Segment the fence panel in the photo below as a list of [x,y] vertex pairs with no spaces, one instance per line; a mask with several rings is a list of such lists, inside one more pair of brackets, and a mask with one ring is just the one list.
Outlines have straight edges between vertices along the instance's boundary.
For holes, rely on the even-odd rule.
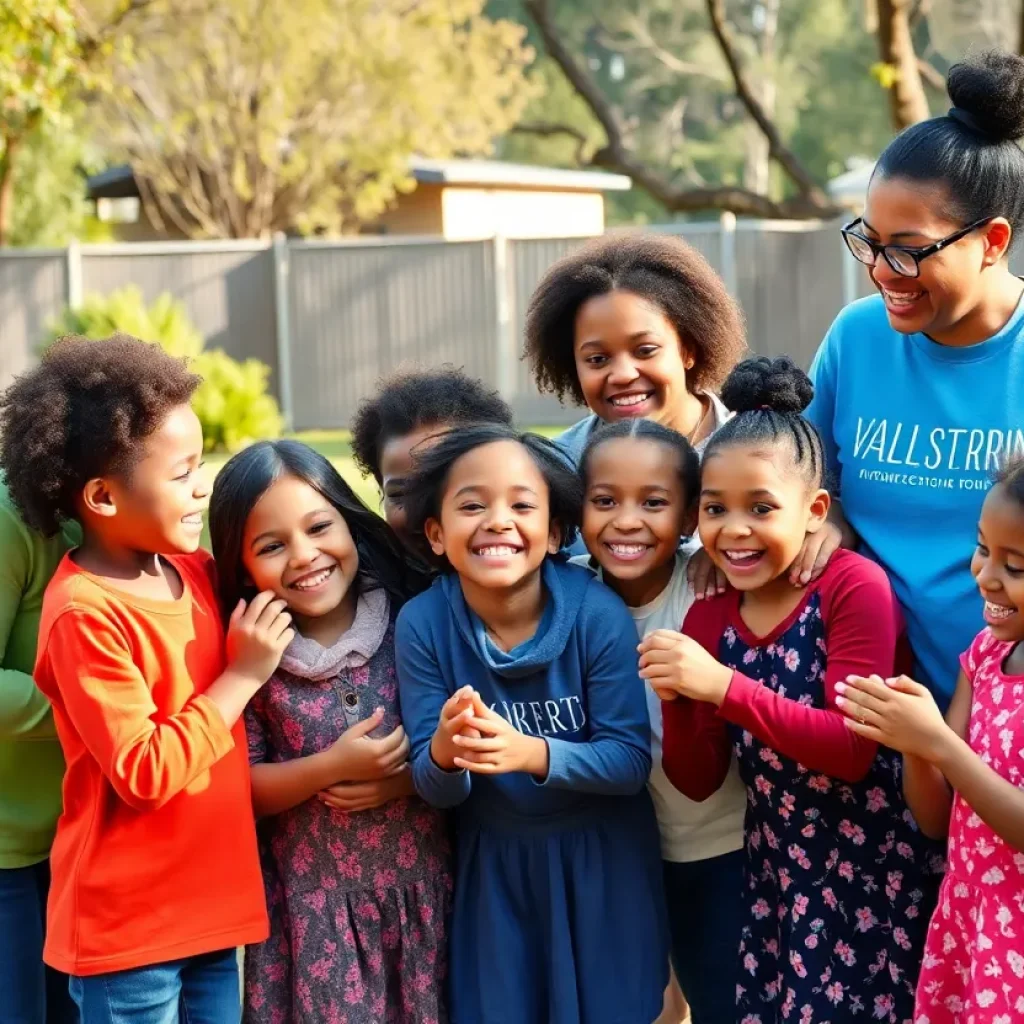
[[268,247],[257,244],[164,245],[82,247],[82,267],[83,293],[107,294],[130,283],[139,287],[148,302],[167,291],[182,302],[209,348],[221,348],[234,358],[255,358],[269,365],[274,373],[271,386],[276,390],[277,359],[272,255]]
[[6,386],[14,376],[26,370],[34,361],[40,344],[46,335],[48,322],[59,314],[67,295],[66,258],[63,251],[49,250],[25,250],[0,254],[0,388]]
[[[181,301],[211,347],[221,347],[236,358],[255,357],[278,371],[278,343],[288,344],[292,377],[291,400],[296,428],[347,427],[358,402],[372,392],[376,379],[402,363],[454,363],[506,393],[521,423],[574,422],[581,410],[537,393],[527,364],[507,358],[512,348],[521,353],[527,307],[537,283],[555,261],[585,242],[581,239],[446,242],[429,238],[286,242],[288,277],[275,278],[275,257],[269,246],[253,242],[165,243],[81,247],[81,274],[67,280],[69,257],[64,251],[19,252],[0,256],[0,388],[31,361],[48,319],[57,313],[80,278],[83,292],[106,293],[130,283],[138,286],[149,301],[166,290]],[[843,302],[844,286],[852,287],[836,225],[740,222],[732,233],[716,222],[651,228],[677,233],[700,250],[720,273],[731,267],[754,351],[790,355],[806,367]],[[859,266],[854,292],[869,295],[874,289]],[[277,293],[283,298],[281,316],[288,335],[278,339]],[[497,318],[507,304],[508,321],[503,329]]]
[[[525,324],[528,305],[535,288],[549,268],[559,259],[580,247],[587,239],[570,238],[566,239],[533,239],[509,241],[509,289],[512,323],[517,347],[521,354],[525,338]],[[563,406],[553,396],[540,394],[534,384],[528,363],[520,359],[510,399],[518,421],[524,424],[569,424],[580,418],[584,411],[570,404]]]
[[789,355],[801,366],[807,367],[835,316],[842,307],[842,244],[832,224],[808,230],[747,230],[739,234],[736,251],[738,297],[745,313],[751,349],[760,354]]
[[290,245],[289,293],[294,419],[296,429],[348,427],[358,403],[371,393],[376,379],[404,363],[438,364],[448,362],[464,366],[468,373],[494,383],[497,370],[497,319],[492,242],[413,242],[382,245],[297,243]]

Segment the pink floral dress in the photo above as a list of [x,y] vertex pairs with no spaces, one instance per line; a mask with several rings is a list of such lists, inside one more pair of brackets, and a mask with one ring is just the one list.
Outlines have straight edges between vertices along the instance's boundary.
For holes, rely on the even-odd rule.
[[[974,813],[959,794],[955,795],[949,831],[948,872],[941,887],[939,905],[931,921],[917,994],[915,1024],[1016,1024],[1024,1019],[1024,853],[1014,850]],[[1001,666],[1014,645],[997,641],[987,629],[979,634],[961,661],[973,691],[968,740],[971,747],[994,771],[1017,786],[1024,785],[1024,676],[1006,676]]]
[[[328,807],[315,798],[259,823],[261,856],[271,929],[268,941],[246,949],[243,1020],[249,1024],[442,1024],[446,1019],[447,919],[450,911],[451,883],[448,825],[443,815],[414,796],[351,815]],[[347,729],[383,705],[387,713],[375,736],[385,736],[399,724],[393,625],[384,591],[374,591],[360,598],[354,626],[329,650],[299,636],[289,648],[278,671],[252,702],[245,713],[251,763],[281,762],[323,751]]]

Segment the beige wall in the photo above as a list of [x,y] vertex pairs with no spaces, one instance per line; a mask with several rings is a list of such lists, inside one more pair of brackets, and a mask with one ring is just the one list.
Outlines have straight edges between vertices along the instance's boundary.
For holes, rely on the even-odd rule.
[[597,192],[573,192],[447,187],[441,192],[444,235],[449,241],[503,235],[509,238],[562,238],[600,235],[604,229],[604,196]]
[[443,235],[443,224],[441,187],[433,184],[422,184],[417,186],[413,192],[399,196],[393,207],[385,212],[374,227],[375,232],[383,229],[388,235]]
[[[383,214],[370,231],[376,233],[381,230],[390,235],[431,235],[453,240],[477,239],[497,235],[513,238],[555,238],[588,237],[604,232],[604,198],[599,192],[545,191],[526,189],[498,189],[421,184],[412,192],[398,197],[394,206]],[[133,242],[185,238],[173,225],[168,232],[161,232],[150,223],[143,206],[136,224],[111,224],[116,241]]]

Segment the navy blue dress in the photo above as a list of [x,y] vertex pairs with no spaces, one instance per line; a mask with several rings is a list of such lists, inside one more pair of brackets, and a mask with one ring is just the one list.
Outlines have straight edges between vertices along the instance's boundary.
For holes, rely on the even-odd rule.
[[[902,795],[902,760],[895,752],[880,747],[865,776],[854,783],[812,770],[730,721],[727,728],[747,791],[745,885],[747,913],[739,952],[741,976],[737,992],[737,1020],[742,1024],[857,1024],[868,1021],[911,1024],[914,996],[928,923],[936,895],[943,851],[920,833]],[[823,591],[831,582],[827,577],[820,588],[810,590],[802,605],[767,637],[755,637],[742,621],[735,593],[719,601],[720,615],[708,607],[692,611],[685,628],[728,667],[785,698],[816,709],[827,708],[825,678],[830,656]],[[830,577],[857,571],[854,555],[841,552]],[[728,699],[719,718],[729,715]]]
[[[543,570],[548,603],[535,638],[507,653],[497,649],[465,603],[457,576],[447,576],[405,606],[398,620],[396,639],[402,718],[410,738],[413,778],[419,792],[431,804],[456,808],[456,875],[450,949],[450,1010],[453,1024],[649,1024],[659,1015],[668,974],[668,937],[657,824],[646,784],[650,769],[650,729],[644,687],[638,676],[635,627],[623,603],[587,570],[549,559]],[[474,685],[486,703],[524,733],[544,737],[549,747],[549,776],[541,782],[520,773],[490,776],[440,770],[430,757],[429,745],[444,701],[465,684]]]

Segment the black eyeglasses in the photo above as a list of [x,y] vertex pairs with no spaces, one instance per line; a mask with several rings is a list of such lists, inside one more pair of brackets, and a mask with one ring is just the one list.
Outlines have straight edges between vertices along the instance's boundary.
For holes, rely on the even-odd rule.
[[854,229],[862,223],[862,218],[858,218],[841,229],[841,234],[852,255],[860,262],[868,266],[874,266],[880,253],[892,270],[902,276],[914,278],[919,276],[921,261],[962,239],[979,228],[991,222],[992,217],[987,217],[971,224],[930,245],[922,247],[908,247],[896,245],[881,245]]

